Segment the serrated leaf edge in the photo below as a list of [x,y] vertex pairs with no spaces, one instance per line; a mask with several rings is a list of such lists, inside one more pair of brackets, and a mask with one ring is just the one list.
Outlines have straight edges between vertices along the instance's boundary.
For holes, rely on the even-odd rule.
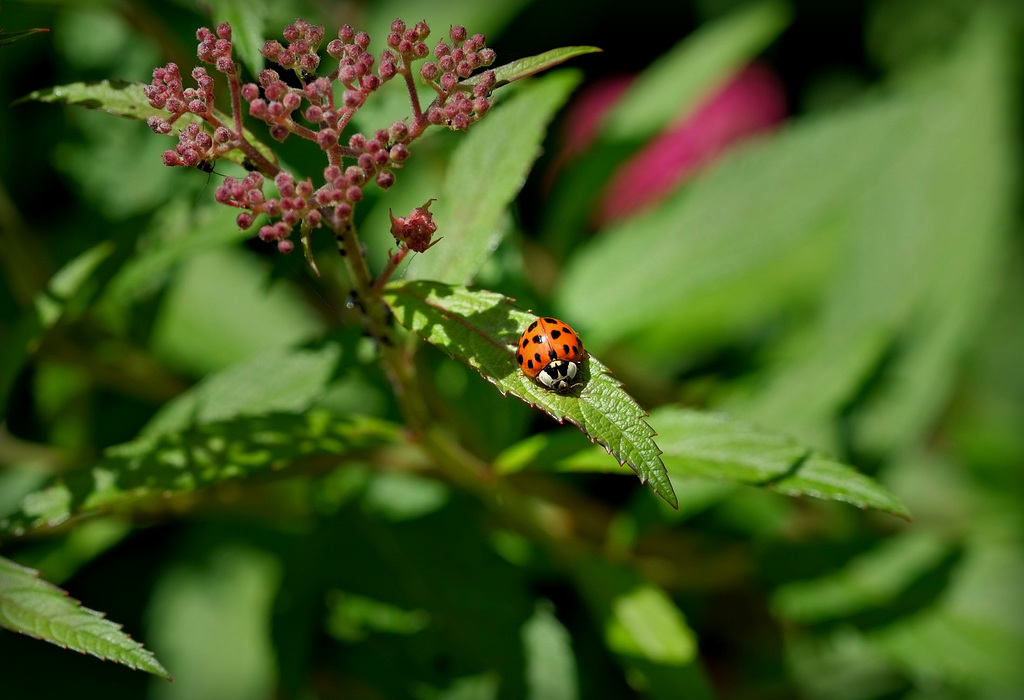
[[[503,396],[511,394],[529,405],[546,413],[561,425],[567,421],[581,431],[592,443],[602,446],[621,466],[626,465],[635,473],[640,482],[677,509],[667,494],[663,494],[641,475],[639,467],[623,456],[621,448],[617,449],[601,438],[593,436],[586,428],[568,414],[558,415],[558,411],[530,397],[526,391],[521,393],[512,388],[504,388],[498,384],[497,379],[484,373],[481,368],[453,354],[442,347],[430,343],[452,358],[475,370],[478,374],[497,388]],[[661,458],[664,452],[653,439],[659,434],[645,419],[650,415],[625,389],[625,384],[617,380],[610,369],[590,354],[586,353],[591,365],[597,364],[600,373],[611,381],[629,400],[639,412],[637,419],[650,430],[651,441],[657,451],[656,458],[669,484],[669,492],[674,495],[664,462]],[[444,317],[452,320],[514,357],[514,345],[499,343],[469,323],[460,315],[403,286],[391,288],[394,293],[403,293],[414,297],[435,310]],[[489,290],[477,290],[498,295],[511,307],[517,299]],[[612,420],[592,402],[587,403],[605,418],[618,429],[618,423]],[[569,395],[557,398],[582,400],[585,389],[579,396]],[[523,313],[534,314],[533,309],[518,309]],[[517,373],[522,384],[529,381]],[[626,430],[619,430],[620,434],[626,435]],[[420,336],[428,344],[427,338]]]
[[[170,675],[157,660],[154,652],[146,648],[144,643],[134,640],[130,634],[121,631],[124,626],[108,619],[105,612],[94,610],[83,605],[81,601],[71,596],[69,592],[42,578],[38,570],[23,566],[8,559],[4,564],[18,569],[25,575],[32,577],[36,584],[62,595],[79,611],[93,615],[111,626],[134,644],[138,646],[138,650],[152,658],[156,668],[163,672],[163,676],[129,659],[122,660],[109,656],[104,656],[92,649],[75,647],[48,637],[31,630],[20,628],[3,627],[13,632],[52,644],[66,650],[68,649],[92,656],[103,661],[109,661],[136,670],[153,673],[170,681],[172,680]],[[116,645],[116,643],[101,635],[76,631],[75,633]],[[25,608],[22,606],[7,600],[5,605]],[[38,613],[29,611],[30,615],[38,617]],[[57,615],[58,619],[68,613]],[[30,589],[25,589],[30,593],[35,592]]]

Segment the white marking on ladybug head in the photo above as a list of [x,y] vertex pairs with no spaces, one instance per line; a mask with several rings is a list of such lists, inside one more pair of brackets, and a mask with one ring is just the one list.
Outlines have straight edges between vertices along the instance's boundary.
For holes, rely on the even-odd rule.
[[571,380],[577,376],[578,368],[575,362],[563,360],[555,360],[550,363],[540,371],[537,376],[538,381],[547,388],[557,392],[564,392],[577,385],[571,384]]

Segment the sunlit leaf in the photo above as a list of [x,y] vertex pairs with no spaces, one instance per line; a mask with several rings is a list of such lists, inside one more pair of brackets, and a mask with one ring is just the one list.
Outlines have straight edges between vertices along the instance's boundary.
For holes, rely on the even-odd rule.
[[621,463],[628,464],[645,483],[675,508],[676,499],[651,428],[645,421],[645,412],[623,389],[599,360],[591,355],[581,365],[581,390],[563,396],[545,389],[525,376],[515,363],[514,350],[523,329],[536,319],[536,315],[516,308],[509,299],[499,294],[430,282],[410,282],[390,285],[385,296],[399,323],[474,369],[504,393],[509,393],[546,412],[560,422],[567,421],[577,426],[593,441],[602,445]]
[[83,607],[63,590],[38,578],[37,572],[0,557],[0,626],[105,660],[109,660],[170,680],[169,674],[148,650],[121,631],[121,626],[104,618],[103,614]]
[[316,409],[300,414],[274,414],[191,425],[178,431],[139,438],[131,442],[108,448],[90,470],[73,472],[49,487],[24,497],[20,513],[0,520],[0,531],[17,534],[32,528],[59,525],[74,516],[100,511],[123,510],[158,506],[162,499],[175,494],[186,494],[218,483],[286,469],[298,462],[332,465],[345,458],[346,453],[392,442],[397,438],[397,426],[369,419],[343,418]]
[[719,479],[769,487],[785,494],[843,501],[863,508],[870,507],[886,511],[905,518],[910,516],[901,500],[875,481],[852,467],[831,459],[791,438],[759,429],[751,424],[721,415],[665,406],[652,413],[650,423],[657,427],[666,462],[675,476]]

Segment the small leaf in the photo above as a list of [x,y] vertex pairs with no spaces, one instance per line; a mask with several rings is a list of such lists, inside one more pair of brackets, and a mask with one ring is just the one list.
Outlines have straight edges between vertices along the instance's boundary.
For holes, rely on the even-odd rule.
[[60,525],[73,516],[114,509],[137,508],[174,494],[189,493],[208,486],[265,472],[282,470],[301,460],[329,459],[333,463],[343,460],[346,452],[370,448],[397,440],[397,427],[382,421],[363,418],[342,418],[318,409],[300,414],[274,414],[257,417],[244,417],[190,426],[175,432],[140,437],[133,441],[108,448],[91,469],[73,472],[49,486],[24,498],[19,512],[9,518],[0,519],[0,531],[18,535],[31,528]]
[[671,407],[655,410],[649,421],[658,427],[661,443],[665,449],[664,458],[676,475],[727,480],[753,485],[768,486],[790,496],[804,495],[822,499],[843,501],[863,508],[872,507],[909,519],[909,512],[901,500],[869,477],[849,466],[830,459],[790,438],[757,429],[751,425],[721,415]]
[[38,578],[38,572],[21,566],[0,556],[0,626],[24,634],[103,659],[109,660],[171,680],[170,675],[148,650],[121,631],[121,626],[104,618],[102,614],[83,607],[60,588]]
[[[592,46],[571,46],[550,50],[541,54],[516,60],[493,69],[496,77],[496,88],[554,67],[574,57],[602,51],[602,49]],[[478,74],[466,80],[461,84],[472,85],[478,83],[482,74]]]
[[509,393],[546,412],[560,422],[567,420],[582,430],[591,440],[600,444],[621,463],[628,464],[644,483],[650,482],[650,487],[675,508],[677,501],[651,428],[644,420],[646,413],[610,374],[607,368],[590,354],[580,367],[581,390],[571,395],[560,395],[543,388],[528,378],[519,370],[514,357],[514,348],[523,329],[536,319],[536,315],[514,307],[509,299],[497,293],[422,281],[393,284],[386,290],[385,299],[402,325],[476,370],[503,393]]
[[407,269],[407,279],[432,279],[458,284],[469,283],[500,242],[504,228],[501,224],[504,212],[521,189],[531,166],[539,155],[548,124],[579,82],[579,75],[563,71],[530,82],[493,110],[461,140],[452,157],[439,199],[435,217],[443,240],[438,248],[414,258]]
[[613,564],[601,558],[584,554],[574,562],[574,577],[598,628],[602,630],[606,647],[630,673],[649,686],[648,698],[685,698],[689,700],[710,700],[712,696],[696,662],[697,650],[696,635],[689,626],[683,614],[665,590],[650,583],[631,569]]
[[12,32],[6,32],[0,31],[0,46],[7,45],[37,33],[46,32],[51,31],[47,28],[33,28],[31,29],[23,30]]
[[533,615],[523,626],[521,633],[526,664],[525,672],[528,691],[527,700],[573,700],[579,697],[578,672],[569,632],[554,614],[551,603],[545,600],[537,604]]

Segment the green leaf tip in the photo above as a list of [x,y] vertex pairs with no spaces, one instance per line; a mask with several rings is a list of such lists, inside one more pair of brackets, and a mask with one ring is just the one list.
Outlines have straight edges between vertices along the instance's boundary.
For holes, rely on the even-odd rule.
[[581,365],[578,378],[583,387],[568,394],[557,394],[542,387],[522,373],[515,362],[514,350],[523,328],[536,319],[536,315],[515,307],[512,300],[497,293],[424,281],[391,284],[384,297],[401,325],[477,371],[504,394],[511,394],[548,414],[560,423],[567,421],[580,429],[591,441],[601,445],[621,464],[628,465],[647,486],[676,509],[678,503],[658,447],[654,440],[655,432],[646,421],[647,414],[597,358],[590,354]]
[[905,504],[878,482],[850,466],[829,458],[818,451],[786,436],[764,430],[750,423],[719,414],[674,407],[662,407],[651,416],[652,423],[660,429],[666,457],[675,474],[693,478],[722,480],[769,488],[790,496],[803,496],[845,502],[863,509],[872,508],[909,520],[910,514]]
[[0,556],[0,626],[7,629],[100,658],[122,664],[136,670],[141,670],[170,681],[172,677],[156,659],[152,652],[123,632],[121,626],[106,619],[103,614],[81,606],[80,602],[68,596],[67,592],[39,578],[37,572]]
[[[517,80],[536,74],[554,67],[572,58],[590,53],[603,52],[600,48],[592,46],[570,46],[550,50],[540,54],[516,60],[493,69],[496,80],[494,87],[501,87]],[[473,85],[481,79],[478,74],[462,82],[466,85]]]

